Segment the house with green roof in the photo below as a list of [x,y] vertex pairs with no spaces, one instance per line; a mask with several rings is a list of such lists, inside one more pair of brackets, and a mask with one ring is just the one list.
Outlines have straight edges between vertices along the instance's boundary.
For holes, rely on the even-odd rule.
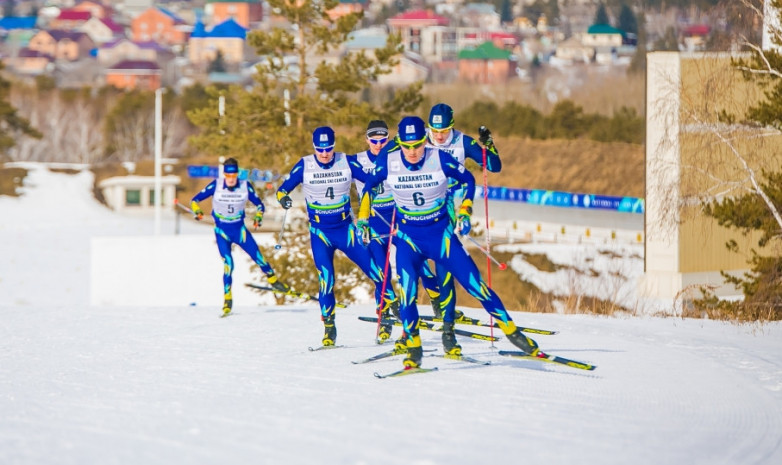
[[620,47],[626,34],[621,30],[606,24],[593,24],[588,29],[582,40],[583,45],[591,47]]
[[473,48],[462,49],[458,54],[458,61],[459,79],[464,82],[487,84],[505,83],[515,74],[516,60],[510,51],[499,48],[491,41],[487,41]]

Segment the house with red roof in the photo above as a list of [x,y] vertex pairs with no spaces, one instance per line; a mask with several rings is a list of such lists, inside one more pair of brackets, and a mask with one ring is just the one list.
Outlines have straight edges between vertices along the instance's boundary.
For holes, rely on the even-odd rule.
[[112,16],[113,12],[112,8],[100,2],[86,0],[78,3],[71,8],[71,10],[76,11],[89,12],[91,16],[96,18],[103,19],[108,18]]
[[63,9],[58,16],[51,21],[48,26],[50,29],[69,30],[76,30],[89,20],[92,16],[89,11],[81,11],[73,9]]
[[438,15],[430,10],[415,10],[402,13],[388,19],[387,23],[392,32],[401,35],[402,41],[406,51],[421,53],[421,40],[422,30],[428,27],[435,26],[448,26],[450,21],[446,18]]
[[121,89],[132,89],[155,90],[161,87],[161,80],[162,72],[159,66],[155,62],[139,60],[125,60],[107,68],[105,72],[105,80],[106,84]]
[[125,28],[115,22],[110,18],[101,18],[94,16],[79,28],[80,31],[86,33],[97,44],[101,44],[109,42],[125,36]]

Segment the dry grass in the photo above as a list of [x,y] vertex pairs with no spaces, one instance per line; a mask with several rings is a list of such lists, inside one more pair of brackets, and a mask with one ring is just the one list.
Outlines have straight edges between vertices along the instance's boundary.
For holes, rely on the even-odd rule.
[[[496,142],[503,164],[501,172],[488,174],[488,181],[490,185],[520,188],[540,189],[619,196],[644,197],[645,175],[644,147],[640,145],[621,143],[604,143],[586,140],[532,140],[528,139],[497,137]],[[474,174],[481,180],[482,176],[477,170],[477,164],[467,163]]]
[[0,195],[15,197],[20,196],[15,190],[23,185],[23,181],[26,176],[28,171],[22,168],[5,168],[4,166],[0,168]]
[[465,110],[477,101],[494,101],[500,106],[509,101],[531,106],[547,115],[558,100],[570,100],[583,108],[586,113],[594,113],[610,116],[622,106],[633,108],[640,114],[645,114],[645,77],[641,75],[628,75],[621,71],[606,71],[592,67],[574,67],[568,70],[549,69],[540,72],[532,82],[515,81],[505,85],[479,85],[462,83],[444,84],[427,84],[423,90],[425,97],[424,105],[427,109],[437,102],[445,102],[453,107],[457,117],[457,127],[459,112]]

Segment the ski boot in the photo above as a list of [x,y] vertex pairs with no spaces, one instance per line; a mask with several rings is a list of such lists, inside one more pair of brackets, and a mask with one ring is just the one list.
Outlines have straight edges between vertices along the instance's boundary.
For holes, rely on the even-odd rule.
[[[393,324],[391,323],[380,323],[378,330],[377,341],[380,345],[385,342],[390,338],[392,334]],[[381,313],[381,320],[387,320],[390,316],[386,313]]]
[[395,340],[394,351],[398,353],[398,354],[407,353],[407,347],[406,342],[407,336],[404,332],[399,339]]
[[444,350],[445,355],[453,355],[457,356],[461,355],[461,346],[457,342],[454,332],[454,323],[445,322],[443,325],[443,330],[442,339]]
[[222,309],[223,313],[222,317],[228,316],[230,313],[232,309],[232,296],[231,292],[229,292],[225,294],[224,299],[224,304]]
[[286,293],[290,291],[290,287],[284,283],[280,281],[276,275],[272,274],[267,276],[267,280],[271,287],[278,291],[282,293]]
[[403,361],[404,369],[419,368],[421,365],[423,353],[420,336],[418,330],[416,329],[410,333],[406,339],[406,346],[408,354],[407,356]]
[[324,327],[324,335],[322,341],[322,346],[331,346],[335,345],[336,340],[337,336],[337,330],[335,324],[335,317],[332,313],[332,315],[323,319]]
[[511,343],[529,355],[536,356],[539,352],[538,344],[532,339],[523,334],[516,326],[513,321],[508,321],[507,324],[497,320],[497,323]]

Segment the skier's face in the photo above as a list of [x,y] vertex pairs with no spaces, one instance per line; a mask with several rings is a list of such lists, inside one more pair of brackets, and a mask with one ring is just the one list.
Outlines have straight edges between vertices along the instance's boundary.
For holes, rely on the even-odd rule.
[[225,182],[227,187],[234,187],[237,185],[238,181],[238,174],[236,173],[226,173],[224,174]]
[[417,163],[423,158],[425,151],[425,139],[412,144],[400,143],[401,150],[406,161],[413,164]]
[[330,162],[333,158],[334,153],[333,150],[333,146],[326,148],[315,148],[316,156],[317,160],[321,163],[325,164]]
[[370,152],[374,155],[378,155],[381,150],[388,142],[388,136],[373,136],[371,137],[367,137],[367,144],[368,142]]
[[444,144],[449,138],[451,134],[451,130],[450,128],[443,130],[438,130],[431,127],[429,131],[432,139],[435,144],[440,145]]

